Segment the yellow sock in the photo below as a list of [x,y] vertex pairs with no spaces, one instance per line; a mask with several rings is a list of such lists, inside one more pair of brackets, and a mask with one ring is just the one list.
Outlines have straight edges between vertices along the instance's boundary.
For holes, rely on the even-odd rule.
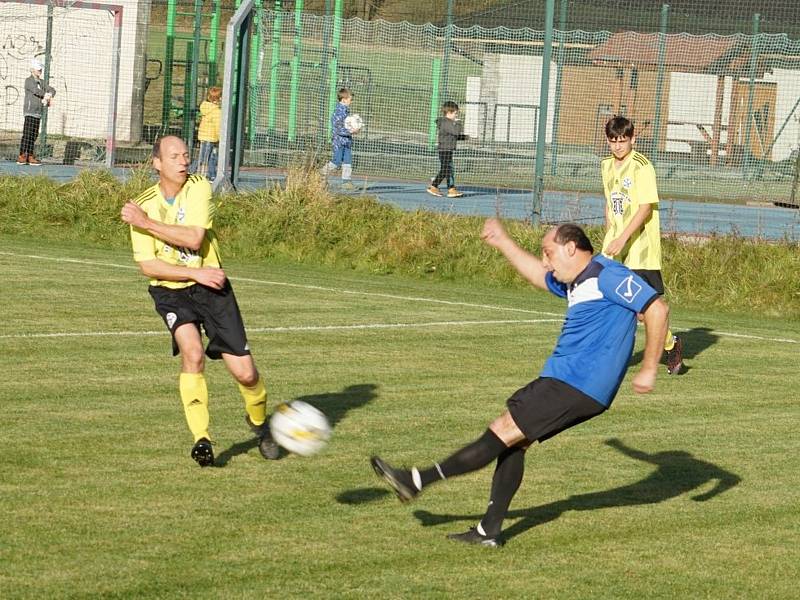
[[668,329],[667,334],[665,339],[664,348],[665,351],[669,351],[673,349],[675,344],[674,343],[674,338],[673,334],[669,328]]
[[247,387],[239,383],[239,389],[245,403],[245,409],[252,423],[257,426],[263,424],[266,419],[266,405],[267,393],[261,376],[255,385],[251,387]]
[[181,372],[179,380],[180,394],[184,408],[187,424],[194,437],[195,442],[202,438],[210,439],[208,431],[209,420],[208,403],[208,392],[205,378],[202,373],[185,373]]

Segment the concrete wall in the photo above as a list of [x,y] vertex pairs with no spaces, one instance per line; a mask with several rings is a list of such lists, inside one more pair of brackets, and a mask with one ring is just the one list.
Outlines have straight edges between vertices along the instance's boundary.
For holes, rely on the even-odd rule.
[[[50,85],[56,89],[56,96],[48,114],[47,133],[83,139],[106,140],[112,79],[112,41],[114,20],[110,11],[81,8],[73,6],[66,8],[54,8],[52,38],[50,53]],[[23,117],[24,82],[30,72],[30,61],[35,58],[45,63],[47,22],[47,6],[12,2],[3,2],[0,6],[0,130],[21,132]],[[112,3],[123,6],[123,19],[120,43],[121,48],[117,111],[117,141],[137,143],[141,138],[142,111],[143,107],[145,55],[151,0],[116,0]]]

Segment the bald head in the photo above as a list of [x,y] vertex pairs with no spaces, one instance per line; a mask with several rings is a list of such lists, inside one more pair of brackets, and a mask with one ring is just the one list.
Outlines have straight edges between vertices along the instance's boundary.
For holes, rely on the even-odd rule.
[[157,139],[154,143],[152,151],[152,158],[161,158],[162,153],[169,153],[170,150],[181,150],[186,149],[186,146],[182,139],[173,135],[168,135]]

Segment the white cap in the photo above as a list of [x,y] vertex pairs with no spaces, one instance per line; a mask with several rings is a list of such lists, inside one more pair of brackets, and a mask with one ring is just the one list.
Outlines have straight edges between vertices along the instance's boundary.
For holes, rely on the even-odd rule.
[[32,59],[31,64],[31,69],[39,71],[43,70],[43,66],[41,62],[40,61],[36,59]]

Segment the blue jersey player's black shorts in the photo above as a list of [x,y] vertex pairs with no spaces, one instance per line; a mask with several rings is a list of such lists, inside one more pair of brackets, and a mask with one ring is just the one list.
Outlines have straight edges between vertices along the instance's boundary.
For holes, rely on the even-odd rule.
[[538,378],[514,393],[507,401],[509,411],[515,423],[530,442],[537,441],[542,442],[573,426],[599,415],[606,410],[604,406],[579,390],[559,380],[552,378]]
[[149,292],[155,303],[156,310],[164,320],[173,337],[172,344],[173,356],[180,352],[174,337],[174,331],[183,324],[192,323],[200,329],[201,324],[208,339],[206,354],[210,359],[219,359],[223,353],[238,356],[250,355],[242,317],[230,282],[227,279],[222,290],[217,290],[198,284],[181,289],[172,289],[160,286],[149,286]]

